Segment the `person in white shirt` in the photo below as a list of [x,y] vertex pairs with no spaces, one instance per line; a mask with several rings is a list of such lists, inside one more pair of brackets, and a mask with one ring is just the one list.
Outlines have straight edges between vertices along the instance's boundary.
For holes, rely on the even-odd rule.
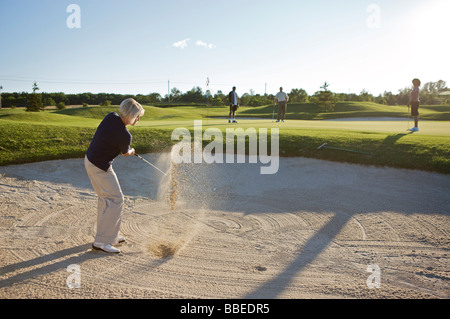
[[287,103],[289,100],[289,99],[288,95],[284,92],[282,87],[280,87],[280,92],[277,93],[274,99],[274,106],[275,108],[277,101],[278,103],[278,113],[277,122],[281,121],[284,122],[286,110],[287,108]]

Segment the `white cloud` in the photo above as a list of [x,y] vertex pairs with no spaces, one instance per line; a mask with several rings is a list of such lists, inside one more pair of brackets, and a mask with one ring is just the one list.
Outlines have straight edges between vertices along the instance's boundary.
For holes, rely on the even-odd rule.
[[191,39],[188,38],[187,39],[181,40],[176,42],[172,44],[173,46],[178,48],[183,49],[188,46],[187,42]]
[[211,49],[215,47],[216,46],[212,44],[208,44],[200,40],[198,40],[197,42],[196,40],[196,45],[199,46],[206,47],[204,48]]
[[[192,40],[190,38],[186,38],[186,39],[178,41],[172,44],[172,46],[177,47],[175,48],[183,49],[187,47],[188,45],[188,41]],[[197,40],[195,44],[198,46],[204,47],[204,48],[208,49],[212,49],[216,47],[214,44],[209,44],[200,40]]]

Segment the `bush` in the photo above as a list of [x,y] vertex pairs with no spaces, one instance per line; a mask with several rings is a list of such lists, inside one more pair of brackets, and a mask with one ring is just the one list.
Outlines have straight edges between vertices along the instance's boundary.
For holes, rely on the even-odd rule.
[[55,100],[53,98],[49,97],[47,98],[45,98],[43,103],[45,108],[45,106],[55,106],[56,104]]
[[66,106],[64,102],[59,102],[57,105],[57,109],[62,110],[66,108]]
[[111,106],[111,101],[110,100],[106,100],[100,105],[103,107]]

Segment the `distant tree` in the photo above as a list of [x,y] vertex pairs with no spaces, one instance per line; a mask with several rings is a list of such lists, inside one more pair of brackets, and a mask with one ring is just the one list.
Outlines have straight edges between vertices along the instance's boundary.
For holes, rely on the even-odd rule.
[[61,103],[60,101],[57,105],[57,108],[58,110],[62,110],[66,108],[66,107],[65,103],[61,101]]
[[35,112],[39,112],[43,107],[42,99],[40,94],[39,94],[35,92],[39,90],[39,88],[36,82],[35,81],[32,88],[33,92],[29,101],[29,103],[26,108],[26,111]]
[[329,84],[326,80],[324,83],[320,88],[324,90],[326,93],[328,90]]
[[343,102],[348,100],[349,96],[348,94],[344,93],[337,93],[335,94],[336,102]]
[[328,89],[329,85],[327,82],[323,82],[325,83],[320,87],[323,90],[317,92],[311,97],[310,101],[322,107],[325,112],[329,112],[334,111],[334,110],[336,103],[336,99],[334,93],[329,90]]
[[389,105],[393,105],[397,104],[397,99],[395,95],[390,92],[384,91],[383,95],[382,95],[388,106]]
[[379,94],[375,99],[375,103],[386,105],[387,105],[387,101],[385,97],[382,96],[382,94]]
[[173,87],[170,92],[171,101],[180,101],[180,100],[182,96],[182,92],[180,90],[175,87]]
[[292,89],[290,93],[288,94],[289,98],[289,101],[292,102],[303,103],[308,102],[308,96],[307,92],[303,89]]
[[[217,104],[213,104],[213,105],[226,105],[228,102],[228,97],[220,90],[219,89],[215,95],[214,94],[214,101],[215,99]],[[219,98],[221,101],[221,103],[219,104]]]
[[399,92],[396,96],[396,104],[399,105],[407,105],[409,101],[410,95],[410,94],[412,87],[405,87],[407,88],[399,89],[398,92]]
[[360,92],[360,101],[369,102],[373,102],[374,100],[374,98],[369,92],[364,89]]
[[158,93],[150,93],[148,96],[148,103],[157,103],[161,101],[162,99],[161,95]]
[[436,82],[428,82],[424,84],[421,92],[420,97],[421,103],[426,104],[431,104],[429,105],[445,103],[445,101],[441,101],[442,99],[439,94],[447,90],[446,86],[446,82],[442,80],[440,80]]
[[111,101],[110,100],[106,100],[100,105],[103,107],[111,106]]
[[46,106],[55,106],[56,104],[55,100],[54,99],[50,97],[46,97],[43,102],[43,105]]
[[201,88],[197,86],[198,87],[194,87],[189,91],[182,95],[182,96],[181,100],[185,102],[194,103],[200,103],[205,102],[204,100],[204,96]]
[[211,101],[211,105],[216,106],[220,106],[224,105],[222,98],[216,94],[212,100]]

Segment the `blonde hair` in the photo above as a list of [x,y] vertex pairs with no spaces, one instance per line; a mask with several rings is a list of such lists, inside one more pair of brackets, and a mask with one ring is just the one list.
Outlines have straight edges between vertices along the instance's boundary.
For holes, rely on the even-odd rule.
[[135,100],[131,98],[128,98],[121,102],[120,107],[120,112],[121,116],[131,122],[132,121],[139,116],[140,117],[144,116],[145,111],[143,107]]

